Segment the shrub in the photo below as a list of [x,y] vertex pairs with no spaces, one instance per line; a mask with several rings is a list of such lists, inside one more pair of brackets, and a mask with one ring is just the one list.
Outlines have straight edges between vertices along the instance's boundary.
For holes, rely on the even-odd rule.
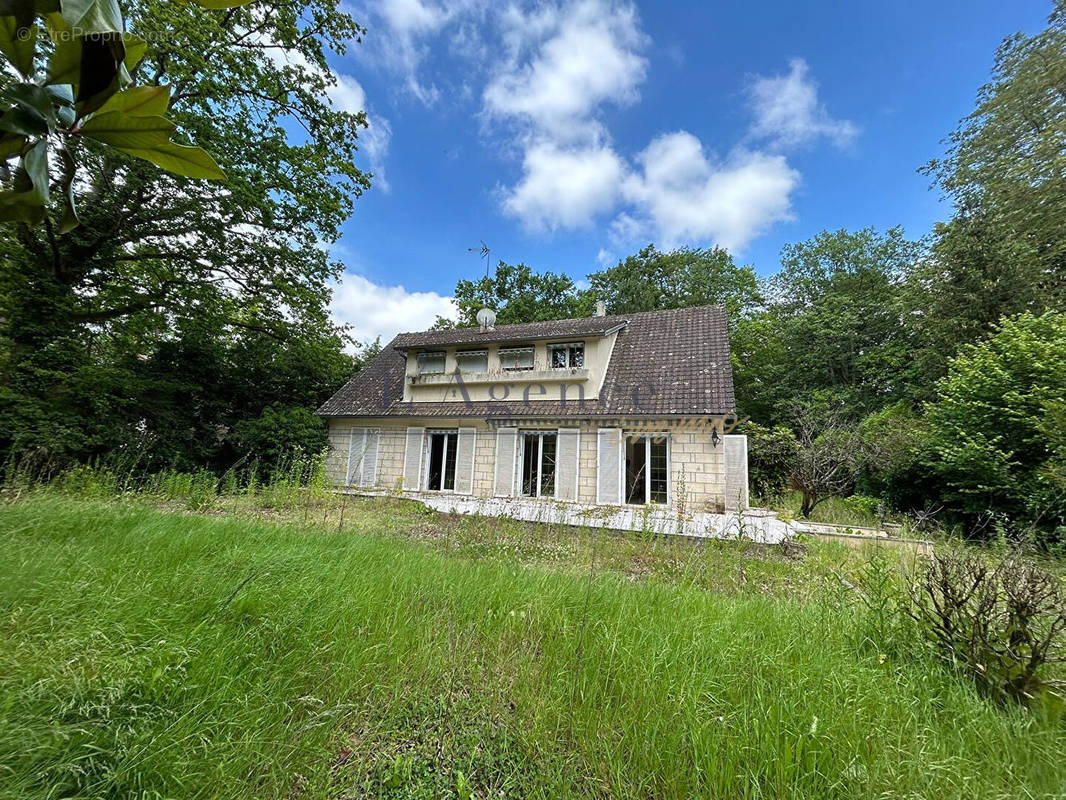
[[1066,596],[1059,578],[1014,551],[996,561],[974,550],[948,550],[936,552],[926,560],[912,587],[908,613],[941,656],[966,670],[985,694],[998,699],[1017,701],[1027,705],[1039,702],[1062,703],[1063,682],[1051,672],[1054,664],[1066,661]]
[[938,398],[928,407],[929,465],[942,479],[946,488],[945,500],[971,520],[993,512],[1024,521],[1036,521],[1048,531],[1066,523],[1066,442],[1060,426],[1066,414],[1066,313],[1048,312],[1041,316],[1026,314],[1004,320],[991,337],[967,348],[951,362],[949,373],[938,386]]
[[248,461],[257,461],[269,472],[287,469],[292,462],[305,456],[319,453],[325,448],[327,441],[325,425],[311,410],[301,406],[284,407],[280,406],[270,406],[257,418],[239,422],[235,429],[238,446]]
[[751,490],[754,496],[765,502],[771,502],[782,495],[789,486],[791,475],[796,461],[799,444],[794,434],[784,426],[769,428],[752,423],[747,423],[742,431],[748,436],[749,448],[749,480]]

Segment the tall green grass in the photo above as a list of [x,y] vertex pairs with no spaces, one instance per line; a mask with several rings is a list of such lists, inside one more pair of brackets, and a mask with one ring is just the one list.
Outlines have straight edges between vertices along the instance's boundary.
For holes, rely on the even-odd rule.
[[1066,731],[1062,723],[1019,709],[1000,709],[980,699],[967,682],[921,661],[898,662],[857,641],[858,610],[822,591],[806,602],[758,591],[729,595],[707,591],[691,581],[632,581],[620,571],[601,572],[617,541],[585,532],[584,562],[565,573],[506,557],[456,558],[448,548],[368,532],[383,518],[380,505],[351,502],[343,529],[290,515],[288,524],[248,517],[190,515],[129,503],[77,499],[52,491],[0,506],[0,629],[0,797],[693,797],[1060,797],[1066,784]]

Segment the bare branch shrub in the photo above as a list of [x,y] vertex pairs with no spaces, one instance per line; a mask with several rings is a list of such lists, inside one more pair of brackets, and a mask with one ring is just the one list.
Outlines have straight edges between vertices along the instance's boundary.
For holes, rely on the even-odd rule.
[[908,613],[942,656],[967,670],[983,693],[996,699],[1017,701],[1027,705],[1047,701],[1062,704],[1064,684],[1054,665],[1066,662],[1066,594],[1059,579],[1033,561],[1013,551],[995,562],[983,553],[969,549],[939,550],[925,560],[912,586]]

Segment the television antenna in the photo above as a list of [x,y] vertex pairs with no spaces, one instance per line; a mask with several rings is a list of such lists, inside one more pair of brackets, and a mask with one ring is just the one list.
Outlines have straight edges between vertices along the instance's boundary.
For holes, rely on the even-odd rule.
[[482,239],[479,247],[474,247],[468,248],[468,252],[474,252],[479,254],[479,256],[485,259],[485,274],[487,279],[489,277],[490,261],[490,249]]

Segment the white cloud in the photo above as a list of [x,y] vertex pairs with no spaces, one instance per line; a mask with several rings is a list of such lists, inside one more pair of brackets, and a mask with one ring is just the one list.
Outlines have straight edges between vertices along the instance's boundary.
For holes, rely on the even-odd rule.
[[[604,102],[625,105],[638,100],[638,87],[644,78],[648,61],[639,53],[645,42],[634,7],[600,0],[579,0],[568,7],[542,8],[528,16],[513,10],[503,18],[503,34],[515,55],[486,87],[483,97],[486,112],[493,116],[516,119],[536,131],[562,141],[598,134],[601,127],[592,118]],[[527,60],[522,56],[537,33],[541,39]]]
[[770,77],[755,77],[749,88],[749,95],[754,117],[751,132],[754,137],[764,139],[779,147],[801,145],[824,136],[840,148],[850,144],[858,134],[858,128],[850,121],[833,119],[817,97],[817,85],[809,75],[809,68],[805,60],[796,58],[791,61],[789,74]]
[[553,230],[565,227],[577,227],[591,224],[595,216],[613,208],[618,198],[625,169],[623,162],[610,147],[562,148],[552,142],[529,145],[523,159],[523,176],[517,186],[504,192],[503,206],[506,213],[517,218],[528,228],[534,230]]
[[437,315],[455,317],[457,310],[453,298],[442,296],[434,292],[410,292],[402,286],[381,286],[356,273],[346,272],[340,281],[334,285],[331,309],[334,320],[339,324],[351,324],[355,338],[360,341],[371,341],[380,336],[384,344],[399,332],[425,330],[433,323]]
[[774,223],[791,219],[790,195],[801,179],[781,155],[738,150],[723,161],[713,161],[707,157],[699,140],[689,132],[679,131],[657,137],[637,158],[640,170],[629,175],[624,183],[624,196],[634,206],[635,214],[623,214],[615,221],[614,232],[618,238],[631,240],[652,234],[666,247],[689,241],[710,241],[730,249],[740,249]]

